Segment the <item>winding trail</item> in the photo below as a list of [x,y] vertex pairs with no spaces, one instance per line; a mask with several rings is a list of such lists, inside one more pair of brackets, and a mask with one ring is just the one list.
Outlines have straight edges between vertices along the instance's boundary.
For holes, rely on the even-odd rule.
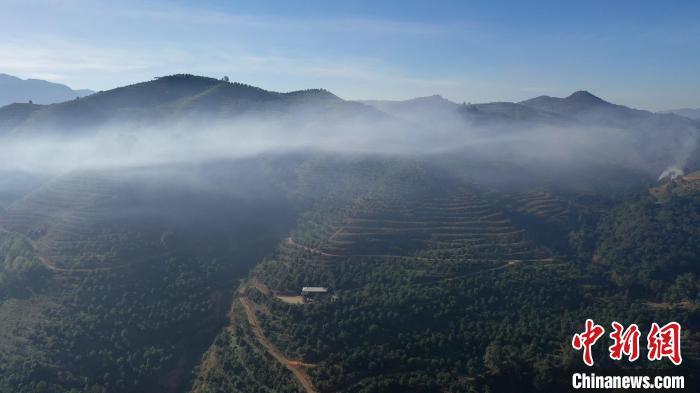
[[262,330],[251,304],[250,300],[244,297],[239,298],[239,299],[244,308],[248,321],[258,341],[266,350],[274,358],[292,372],[295,377],[307,393],[318,393],[312,383],[310,377],[302,368],[315,367],[315,365],[302,362],[303,361],[288,359],[275,345],[271,343]]
[[331,241],[338,235],[342,232],[343,232],[345,228],[347,225],[347,223],[346,223],[342,225],[328,238],[328,241]]

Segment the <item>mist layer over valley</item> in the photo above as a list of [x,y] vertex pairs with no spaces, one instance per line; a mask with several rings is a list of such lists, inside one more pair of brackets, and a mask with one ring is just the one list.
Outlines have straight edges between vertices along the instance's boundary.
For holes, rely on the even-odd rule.
[[0,109],[1,163],[3,169],[37,173],[58,173],[81,168],[121,167],[197,163],[215,159],[233,159],[268,152],[303,150],[330,151],[351,154],[370,154],[421,157],[459,152],[484,161],[506,162],[516,165],[538,164],[583,169],[592,165],[627,169],[656,176],[671,165],[686,166],[697,149],[698,121],[671,114],[655,114],[608,103],[586,92],[578,92],[564,99],[541,97],[519,103],[457,104],[436,96],[399,102],[383,101],[347,102],[324,90],[277,93],[246,85],[187,75],[176,75],[95,94],[85,98],[54,105],[13,104]]

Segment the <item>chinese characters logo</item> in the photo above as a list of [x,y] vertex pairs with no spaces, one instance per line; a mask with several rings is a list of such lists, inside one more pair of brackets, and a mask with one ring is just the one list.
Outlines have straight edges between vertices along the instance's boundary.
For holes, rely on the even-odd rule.
[[[647,337],[647,358],[650,362],[668,358],[674,365],[680,365],[682,361],[680,343],[681,326],[676,322],[671,322],[663,326],[653,323]],[[608,348],[610,358],[614,360],[621,360],[624,356],[632,363],[640,357],[639,340],[641,333],[639,328],[635,323],[625,327],[617,322],[612,322],[613,331],[608,336],[613,340],[613,344]],[[576,350],[583,350],[583,360],[586,365],[593,366],[594,362],[592,352],[592,347],[605,334],[605,329],[600,325],[595,324],[593,320],[587,319],[585,325],[585,330],[574,335],[572,339],[572,347]]]

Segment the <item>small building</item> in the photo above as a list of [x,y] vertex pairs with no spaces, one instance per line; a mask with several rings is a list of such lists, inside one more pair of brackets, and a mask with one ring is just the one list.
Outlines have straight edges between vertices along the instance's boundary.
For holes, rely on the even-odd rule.
[[329,288],[325,287],[303,287],[301,293],[305,301],[313,301],[320,298],[325,296],[329,292]]
[[317,293],[318,294],[323,294],[328,293],[328,288],[326,287],[303,287],[302,290],[302,295],[307,294]]

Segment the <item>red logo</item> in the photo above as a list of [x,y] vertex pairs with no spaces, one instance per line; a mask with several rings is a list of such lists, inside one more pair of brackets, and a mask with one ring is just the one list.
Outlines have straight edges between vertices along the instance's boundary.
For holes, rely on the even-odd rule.
[[572,345],[574,349],[579,350],[583,349],[583,360],[586,365],[593,366],[594,362],[592,357],[591,348],[604,333],[605,331],[602,326],[594,324],[593,320],[587,318],[586,323],[586,330],[579,334],[574,334],[572,341]]
[[676,322],[671,322],[660,328],[657,323],[652,323],[652,327],[647,337],[648,357],[650,361],[660,360],[667,356],[675,365],[681,364],[682,360],[680,346],[680,336],[681,326]]
[[638,326],[635,324],[630,325],[626,330],[622,325],[616,322],[612,322],[612,326],[614,330],[609,336],[615,341],[609,348],[610,356],[613,360],[621,360],[623,354],[627,356],[629,361],[633,362],[639,358],[639,340],[640,334]]
[[[682,361],[680,345],[681,326],[676,322],[671,322],[660,328],[657,323],[653,323],[647,337],[648,361],[660,360],[667,358],[676,365],[680,365]],[[640,331],[636,324],[631,324],[626,328],[618,322],[612,322],[613,331],[609,335],[613,342],[609,349],[610,358],[614,360],[621,360],[625,355],[630,362],[636,361],[640,355],[639,345]],[[576,350],[583,350],[583,360],[586,365],[593,366],[592,347],[604,335],[605,329],[601,326],[594,323],[592,319],[586,319],[584,332],[575,334],[572,339],[572,347]]]

